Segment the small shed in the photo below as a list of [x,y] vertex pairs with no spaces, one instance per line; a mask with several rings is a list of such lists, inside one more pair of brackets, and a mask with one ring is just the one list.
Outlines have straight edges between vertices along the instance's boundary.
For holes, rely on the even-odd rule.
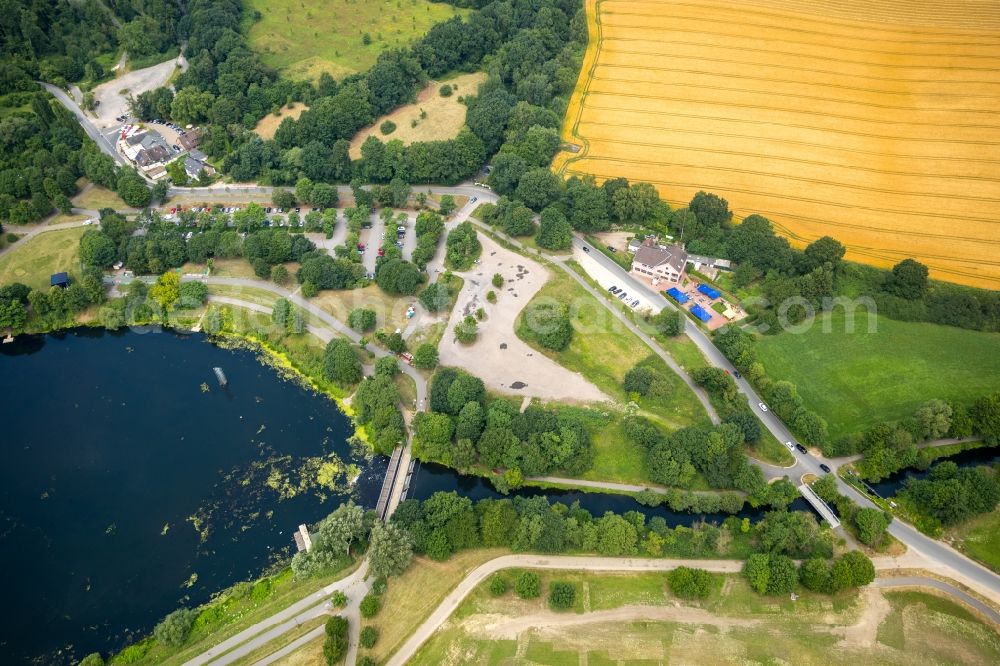
[[51,275],[50,282],[50,286],[63,288],[64,289],[68,287],[70,283],[70,280],[67,272],[59,272]]

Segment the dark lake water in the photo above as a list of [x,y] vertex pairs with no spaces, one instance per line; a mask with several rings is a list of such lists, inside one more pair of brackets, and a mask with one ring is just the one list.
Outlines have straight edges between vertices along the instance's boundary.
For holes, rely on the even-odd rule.
[[[134,634],[146,634],[159,618],[183,603],[194,605],[235,582],[258,576],[278,555],[288,555],[297,524],[320,520],[348,496],[373,507],[387,463],[383,457],[368,461],[349,452],[350,423],[331,401],[279,376],[247,350],[225,350],[209,343],[200,335],[79,332],[26,339],[0,347],[0,451],[0,573],[8,611],[0,629],[0,664],[62,661],[57,651],[71,648],[77,655],[120,648]],[[328,453],[362,468],[355,487],[348,487],[345,474],[338,475],[335,490],[315,484],[315,469]],[[211,368],[223,367],[229,386],[221,389]],[[303,488],[281,492],[281,483]]]
[[[197,334],[79,331],[64,334],[21,338],[0,348],[0,453],[0,579],[10,611],[0,626],[0,663],[65,663],[93,651],[112,652],[148,632],[166,614],[181,605],[195,606],[235,582],[256,578],[274,561],[292,553],[292,533],[301,522],[316,523],[349,497],[365,507],[375,507],[387,460],[350,450],[351,424],[334,403],[261,363],[252,350],[219,348]],[[643,507],[627,496],[570,491],[522,489],[517,495],[544,495],[567,504],[577,501],[595,515],[633,510],[664,517],[670,525],[725,520],[726,514],[700,515]],[[436,491],[456,491],[473,499],[500,496],[488,482],[433,465],[420,465],[411,483],[410,496],[424,500]],[[223,367],[229,386],[220,387],[211,369]],[[763,510],[746,510],[738,516],[759,519]],[[792,508],[809,510],[801,499]]]

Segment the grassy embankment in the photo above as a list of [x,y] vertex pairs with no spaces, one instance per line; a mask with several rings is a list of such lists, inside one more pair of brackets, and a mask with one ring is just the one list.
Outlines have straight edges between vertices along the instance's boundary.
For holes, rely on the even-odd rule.
[[[423,35],[435,24],[456,15],[467,15],[468,10],[460,10],[450,5],[419,0],[394,1],[318,0],[250,0],[246,3],[248,17],[260,12],[260,20],[244,27],[252,48],[259,52],[265,64],[280,70],[292,79],[317,79],[324,71],[339,79],[349,74],[364,71],[372,66],[381,52],[388,49],[405,47]],[[367,33],[370,43],[364,44]]]
[[[639,403],[641,413],[671,430],[704,421],[707,417],[696,397],[677,375],[673,373],[659,357],[652,355],[646,345],[614,318],[569,276],[560,271],[553,271],[550,278],[532,300],[551,299],[570,304],[573,324],[577,330],[567,348],[558,353],[534,343],[521,318],[518,324],[517,334],[536,349],[570,370],[580,373],[604,392],[623,403],[629,400],[622,387],[623,374],[637,364],[647,365],[660,373],[671,389],[668,397],[641,396]],[[648,481],[644,462],[645,452],[625,437],[619,419],[609,419],[604,428],[592,428],[596,455],[593,468],[582,476],[587,479],[641,484]]]
[[[518,655],[531,662],[557,664],[666,663],[770,663],[794,654],[797,664],[847,664],[862,663],[909,664],[919,657],[937,663],[994,663],[1000,656],[1000,644],[993,629],[953,602],[920,592],[886,592],[884,597],[890,607],[885,615],[869,598],[852,591],[831,597],[804,592],[797,599],[760,597],[738,575],[716,575],[711,595],[703,601],[680,600],[669,592],[664,573],[612,574],[541,570],[543,597],[523,601],[510,592],[499,598],[491,597],[483,584],[456,609],[453,618],[416,653],[413,664],[501,663]],[[556,614],[548,608],[545,592],[553,580],[570,582],[577,590],[574,608]],[[605,620],[586,616],[606,612]],[[504,574],[512,581],[514,571]]]
[[[708,366],[706,359],[691,339],[684,335],[673,337],[657,332],[653,327],[643,320],[643,317],[620,301],[605,295],[605,300],[615,309],[627,317],[635,324],[639,326],[688,373]],[[772,464],[789,465],[795,461],[788,451],[767,429],[761,426],[762,436],[759,442],[747,448],[747,454]],[[601,294],[605,294],[605,290],[599,286],[574,259],[565,262],[568,267],[573,270]],[[710,399],[717,412],[724,413],[726,407],[710,395]]]
[[41,289],[49,289],[51,273],[67,271],[72,279],[80,279],[79,240],[87,227],[79,227],[41,233],[13,248],[0,258],[0,285],[20,282],[32,288]]
[[[1000,334],[979,332],[932,324],[901,322],[878,316],[875,332],[869,332],[866,315],[856,317],[854,332],[847,332],[843,313],[835,313],[817,319],[811,329],[801,334],[786,333],[762,337],[757,344],[758,354],[770,378],[795,382],[805,405],[827,420],[831,439],[859,430],[878,422],[909,417],[924,402],[933,397],[967,404],[998,387],[996,379],[1000,374]],[[829,324],[830,332],[824,332],[824,324]]]
[[168,648],[150,638],[130,646],[112,660],[110,664],[161,664],[167,666],[182,664],[232,636],[329,584],[344,577],[353,570],[357,562],[344,558],[322,576],[300,580],[294,578],[290,568],[285,568],[273,575],[263,577],[253,583],[240,583],[220,593],[211,601],[200,607],[191,635],[181,648]]

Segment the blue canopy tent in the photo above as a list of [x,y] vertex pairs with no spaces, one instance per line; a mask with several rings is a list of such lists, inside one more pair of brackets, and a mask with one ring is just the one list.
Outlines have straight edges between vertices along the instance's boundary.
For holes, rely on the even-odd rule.
[[682,304],[686,303],[689,299],[689,297],[683,293],[676,287],[672,287],[664,292],[679,303]]
[[717,290],[708,286],[707,284],[700,284],[698,288],[699,292],[707,296],[711,299],[714,300],[720,297],[721,293]]
[[690,309],[692,313],[700,320],[705,323],[711,320],[711,315],[699,305],[695,304]]

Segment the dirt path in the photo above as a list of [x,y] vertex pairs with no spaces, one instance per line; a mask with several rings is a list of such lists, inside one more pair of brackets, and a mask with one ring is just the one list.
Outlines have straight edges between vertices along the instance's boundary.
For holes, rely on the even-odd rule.
[[870,648],[876,645],[878,628],[893,609],[879,589],[872,587],[865,587],[861,594],[861,601],[864,607],[856,623],[850,626],[831,628],[831,632],[841,634],[842,638],[837,646],[849,648]]
[[[548,271],[539,264],[502,247],[486,235],[478,234],[483,247],[481,262],[473,271],[458,273],[465,281],[439,347],[440,364],[465,368],[482,379],[489,389],[510,395],[533,396],[555,401],[594,402],[606,401],[611,399],[579,374],[570,371],[530,347],[515,334],[517,316],[548,279]],[[486,320],[479,326],[479,338],[469,346],[455,341],[454,328],[466,315],[473,315],[480,306],[486,313]],[[502,288],[494,288],[490,282],[495,272],[503,275],[506,281]],[[486,293],[492,289],[497,295],[497,303],[488,303]]]
[[488,638],[513,640],[531,630],[542,632],[573,626],[614,622],[647,621],[660,621],[713,626],[724,631],[734,627],[750,627],[760,623],[756,620],[742,619],[717,616],[703,609],[689,607],[651,606],[624,606],[619,608],[582,614],[564,614],[548,611],[515,617],[492,615],[472,616],[462,623],[463,628],[470,633],[483,635]]

